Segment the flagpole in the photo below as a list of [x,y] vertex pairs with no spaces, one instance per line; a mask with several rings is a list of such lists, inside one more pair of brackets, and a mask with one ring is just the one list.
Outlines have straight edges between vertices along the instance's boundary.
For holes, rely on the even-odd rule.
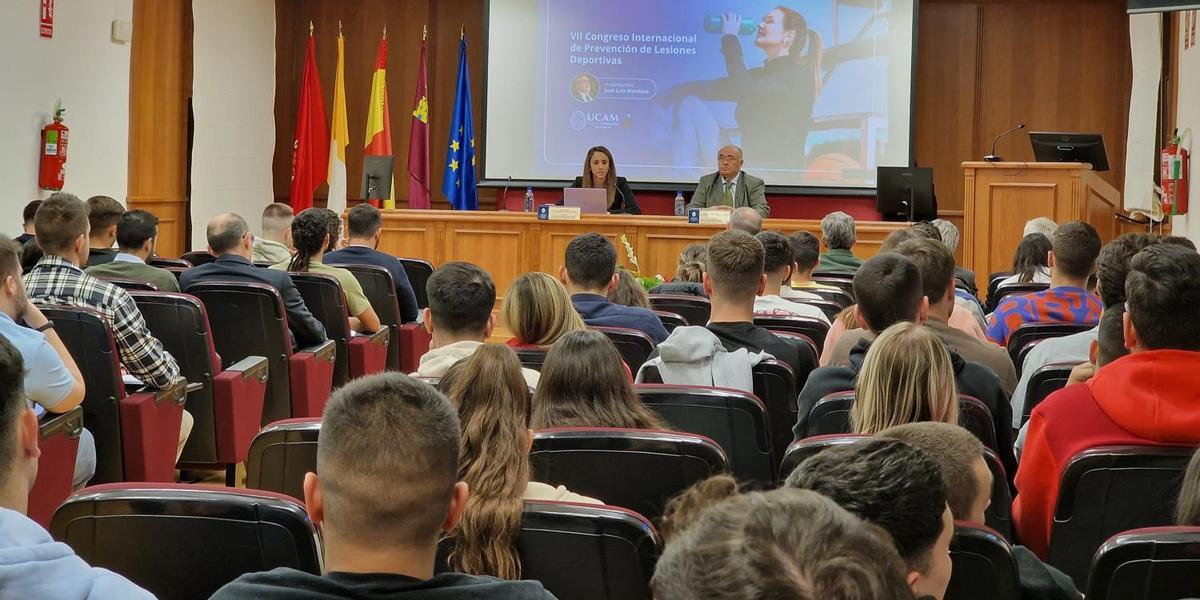
[[310,19],[309,27],[309,31],[310,37],[313,37],[314,33],[314,25],[312,21]]

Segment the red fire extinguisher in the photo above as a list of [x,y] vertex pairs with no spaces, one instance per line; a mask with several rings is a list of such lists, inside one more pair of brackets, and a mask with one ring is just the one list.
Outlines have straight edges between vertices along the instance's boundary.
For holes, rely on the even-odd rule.
[[59,191],[63,189],[65,181],[65,166],[67,159],[69,128],[62,122],[64,110],[59,102],[55,109],[54,122],[44,127],[41,133],[41,152],[39,178],[39,188],[44,190]]
[[1166,147],[1162,150],[1160,160],[1160,180],[1162,191],[1161,203],[1163,215],[1182,215],[1187,213],[1188,207],[1190,180],[1190,152],[1183,144],[1182,136],[1177,129]]

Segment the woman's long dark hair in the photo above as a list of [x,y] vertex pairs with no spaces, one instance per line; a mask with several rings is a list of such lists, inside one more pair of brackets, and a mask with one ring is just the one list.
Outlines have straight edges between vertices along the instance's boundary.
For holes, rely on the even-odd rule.
[[1017,276],[1017,283],[1031,283],[1039,270],[1047,267],[1047,256],[1052,247],[1051,240],[1041,233],[1033,233],[1024,237],[1019,244],[1014,254],[1013,265],[1013,274]]
[[[582,188],[602,188],[606,189],[608,206],[612,206],[615,200],[615,196],[617,189],[617,176],[615,163],[611,152],[605,146],[597,146],[590,149],[586,156],[582,181]],[[594,154],[598,152],[605,154],[609,161],[609,169],[605,181],[599,182],[594,181],[590,164]]]
[[299,272],[309,272],[309,263],[313,257],[322,254],[325,249],[326,237],[329,233],[330,229],[327,216],[321,208],[309,208],[296,215],[291,226],[293,245],[297,251],[289,264],[288,271]]

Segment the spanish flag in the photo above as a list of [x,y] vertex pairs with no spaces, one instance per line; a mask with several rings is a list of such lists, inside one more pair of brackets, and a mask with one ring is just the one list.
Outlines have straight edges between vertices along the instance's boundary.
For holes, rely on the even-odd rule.
[[332,135],[330,140],[327,207],[340,215],[345,210],[347,203],[346,149],[349,137],[348,132],[344,77],[344,39],[339,31],[337,43],[337,58],[332,127]]
[[411,125],[408,170],[410,176],[409,197],[409,208],[418,209],[430,209],[431,203],[429,156],[430,151],[429,130],[429,107],[426,63],[427,43],[423,37],[420,47],[420,56]]
[[307,41],[307,50],[303,71],[302,82],[293,148],[293,162],[290,205],[297,212],[312,207],[314,191],[320,184],[321,165],[327,165],[329,160],[327,155],[329,134],[319,77],[315,59],[315,44],[310,23],[310,35]]
[[[394,161],[392,146],[391,133],[386,84],[387,52],[386,30],[378,46],[376,62],[371,91],[366,130],[364,171],[370,162]],[[391,181],[386,184],[389,190],[385,195],[384,208],[391,209],[395,208],[394,193],[394,173]],[[364,172],[363,193],[364,198],[369,198],[368,191],[369,183],[366,172]],[[377,200],[368,200],[374,205],[378,205]]]

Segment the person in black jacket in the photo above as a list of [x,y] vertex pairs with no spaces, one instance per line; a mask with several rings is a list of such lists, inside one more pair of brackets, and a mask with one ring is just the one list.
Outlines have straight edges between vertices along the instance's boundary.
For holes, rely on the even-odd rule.
[[[851,349],[847,366],[829,366],[816,369],[811,373],[798,398],[798,418],[793,430],[794,439],[799,440],[809,436],[809,414],[818,401],[830,394],[852,390],[874,336],[893,324],[902,321],[925,322],[928,311],[928,299],[924,296],[919,268],[909,259],[896,253],[882,253],[865,262],[853,279],[859,321],[867,325],[873,335],[860,341]],[[992,416],[996,445],[995,450],[1011,479],[1016,470],[1011,423],[1011,406],[998,378],[992,370],[981,364],[964,360],[957,352],[950,351],[950,358],[959,393],[979,399],[988,409]]]
[[602,188],[607,190],[609,213],[614,214],[626,213],[640,216],[642,212],[630,187],[626,178],[617,176],[615,164],[611,152],[605,146],[595,146],[588,151],[584,166],[583,176],[575,178],[570,188]]
[[288,325],[296,347],[306,347],[325,341],[327,337],[323,325],[310,313],[292,280],[288,272],[255,267],[250,260],[253,237],[244,218],[232,213],[225,213],[214,218],[207,226],[206,233],[210,252],[218,258],[214,262],[188,269],[180,277],[180,287],[186,294],[192,285],[203,282],[240,282],[266,284],[278,289],[285,304]]
[[330,265],[346,264],[357,265],[372,265],[382,267],[390,273],[395,287],[402,321],[408,323],[416,321],[420,310],[410,281],[400,262],[396,257],[377,250],[380,241],[382,228],[382,216],[380,210],[371,205],[364,203],[355,206],[348,211],[347,218],[348,239],[346,247],[324,254],[323,263]]

